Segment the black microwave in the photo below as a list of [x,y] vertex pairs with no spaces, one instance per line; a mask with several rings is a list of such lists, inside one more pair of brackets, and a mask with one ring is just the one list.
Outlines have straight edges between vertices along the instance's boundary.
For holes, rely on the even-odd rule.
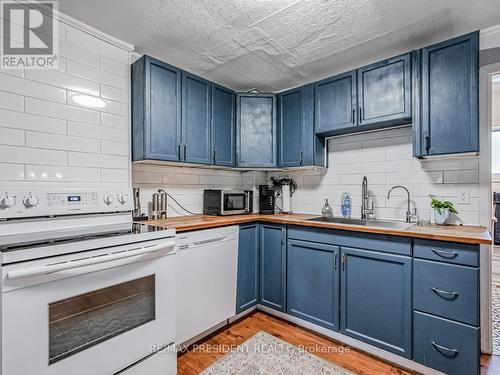
[[209,189],[204,190],[203,207],[203,213],[207,215],[223,215],[246,214],[252,213],[253,209],[253,192],[249,190],[224,190]]

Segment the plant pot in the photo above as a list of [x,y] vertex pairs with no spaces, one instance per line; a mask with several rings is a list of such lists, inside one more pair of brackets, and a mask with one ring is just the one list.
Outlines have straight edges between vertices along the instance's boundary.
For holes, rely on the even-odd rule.
[[284,213],[290,213],[291,211],[291,201],[290,186],[288,185],[282,185],[282,205],[283,205],[282,209]]
[[449,210],[447,209],[441,209],[441,214],[438,210],[434,210],[434,220],[436,224],[441,225],[447,224],[450,215],[449,214]]

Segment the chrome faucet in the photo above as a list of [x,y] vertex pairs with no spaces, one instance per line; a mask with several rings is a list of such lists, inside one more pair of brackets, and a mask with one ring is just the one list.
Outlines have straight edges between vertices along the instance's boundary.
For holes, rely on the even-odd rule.
[[405,187],[400,185],[396,185],[389,190],[387,195],[387,199],[390,199],[390,195],[393,190],[397,188],[400,188],[405,190],[407,194],[407,204],[406,219],[406,223],[410,223],[414,222],[417,218],[417,212],[416,207],[413,214],[412,213],[410,207],[410,194],[409,190]]
[[368,186],[367,177],[365,176],[363,177],[362,188],[362,192],[361,213],[361,219],[367,220],[368,216],[369,215],[373,215],[374,213],[374,205],[372,200],[371,204],[371,208],[368,208],[369,204]]

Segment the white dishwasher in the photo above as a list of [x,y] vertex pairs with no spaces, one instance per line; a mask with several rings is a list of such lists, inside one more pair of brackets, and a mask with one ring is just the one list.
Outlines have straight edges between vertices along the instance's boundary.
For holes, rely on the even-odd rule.
[[177,278],[177,342],[181,344],[218,325],[236,314],[236,292],[239,226],[234,226],[177,234],[176,274]]

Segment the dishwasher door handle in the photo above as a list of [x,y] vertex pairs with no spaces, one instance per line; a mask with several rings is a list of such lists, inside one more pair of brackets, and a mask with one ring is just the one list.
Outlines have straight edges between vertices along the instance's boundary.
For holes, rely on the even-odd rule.
[[193,245],[196,246],[204,245],[219,242],[221,242],[227,239],[227,236],[222,236],[220,237],[212,238],[204,240],[196,241],[193,242]]

